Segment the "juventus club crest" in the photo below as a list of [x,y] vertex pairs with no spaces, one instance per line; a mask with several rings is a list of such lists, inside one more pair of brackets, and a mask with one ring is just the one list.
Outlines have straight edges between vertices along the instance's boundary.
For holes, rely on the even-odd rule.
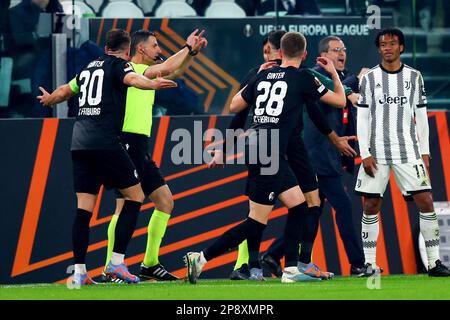
[[405,89],[409,90],[411,87],[411,81],[405,81]]

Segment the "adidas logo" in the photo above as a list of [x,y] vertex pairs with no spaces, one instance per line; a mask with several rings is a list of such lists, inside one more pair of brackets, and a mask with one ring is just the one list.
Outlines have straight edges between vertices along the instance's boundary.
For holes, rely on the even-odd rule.
[[382,87],[381,86],[381,84],[377,83],[376,88]]

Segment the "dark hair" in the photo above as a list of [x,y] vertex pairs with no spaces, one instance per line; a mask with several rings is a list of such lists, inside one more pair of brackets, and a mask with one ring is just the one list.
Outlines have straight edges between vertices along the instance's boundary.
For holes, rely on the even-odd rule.
[[139,30],[135,32],[134,32],[131,37],[131,51],[130,55],[133,56],[136,54],[137,46],[139,44],[145,41],[151,36],[155,36],[155,34],[154,33],[147,30]]
[[289,58],[296,58],[300,56],[305,52],[306,46],[306,38],[301,33],[295,32],[288,32],[282,37],[281,42],[281,48],[283,55]]
[[405,40],[403,32],[400,29],[396,28],[387,28],[382,30],[377,34],[375,41],[375,45],[376,45],[378,49],[380,45],[380,38],[385,35],[397,36],[399,43],[399,44],[404,46],[404,48],[402,52],[401,52],[402,54],[405,48]]
[[130,44],[130,38],[129,33],[124,30],[120,29],[113,29],[109,31],[108,31],[106,35],[106,40],[105,45],[109,50],[113,51],[117,51],[126,49]]
[[273,48],[277,50],[280,49],[281,45],[281,39],[287,32],[283,30],[274,30],[269,33],[267,38],[269,43]]
[[342,41],[339,37],[335,36],[328,36],[320,40],[318,47],[319,54],[324,52],[328,52],[329,48],[329,43],[332,41]]

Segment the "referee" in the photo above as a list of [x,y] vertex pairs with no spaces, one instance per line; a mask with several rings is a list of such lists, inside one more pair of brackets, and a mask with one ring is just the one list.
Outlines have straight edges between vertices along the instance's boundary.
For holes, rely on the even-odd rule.
[[[178,280],[178,278],[170,273],[160,264],[158,256],[161,242],[166,230],[167,224],[174,206],[172,194],[161,172],[149,153],[149,146],[152,124],[152,113],[155,96],[155,90],[143,90],[136,88],[128,88],[124,121],[122,129],[121,139],[127,150],[130,157],[134,164],[141,179],[143,192],[156,205],[148,225],[147,242],[145,256],[141,266],[139,275],[141,279],[151,279],[161,281],[167,281]],[[137,73],[152,77],[161,74],[171,78],[175,78],[181,75],[201,48],[207,45],[207,40],[203,36],[204,30],[200,34],[196,28],[186,40],[186,45],[178,52],[163,62],[160,57],[161,51],[154,33],[147,30],[141,30],[134,32],[131,38],[131,64]],[[125,202],[121,193],[117,192],[116,209],[108,228],[108,251],[105,268],[110,260],[115,241],[115,229],[120,213]],[[114,279],[103,279],[107,281],[118,281]]]

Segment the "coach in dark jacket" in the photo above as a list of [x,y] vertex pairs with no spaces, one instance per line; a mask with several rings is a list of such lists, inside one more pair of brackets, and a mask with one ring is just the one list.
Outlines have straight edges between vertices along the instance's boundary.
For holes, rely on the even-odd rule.
[[[351,274],[359,274],[364,265],[364,255],[361,242],[361,238],[357,233],[352,216],[352,205],[351,200],[344,187],[342,180],[343,167],[352,174],[354,167],[354,158],[342,157],[325,136],[324,137],[311,121],[305,121],[304,139],[310,158],[315,160],[311,163],[317,172],[322,208],[325,198],[335,210],[337,223],[351,267]],[[331,36],[321,40],[319,44],[319,51],[321,56],[326,56],[332,60],[343,84],[351,88],[354,92],[358,92],[358,77],[345,69],[346,57],[346,49],[341,39],[337,37]],[[333,130],[340,136],[349,136],[356,135],[355,118],[353,107],[351,103],[347,98],[347,106],[343,110],[320,103],[318,105]],[[313,68],[320,73],[328,76],[325,70],[317,66]]]

